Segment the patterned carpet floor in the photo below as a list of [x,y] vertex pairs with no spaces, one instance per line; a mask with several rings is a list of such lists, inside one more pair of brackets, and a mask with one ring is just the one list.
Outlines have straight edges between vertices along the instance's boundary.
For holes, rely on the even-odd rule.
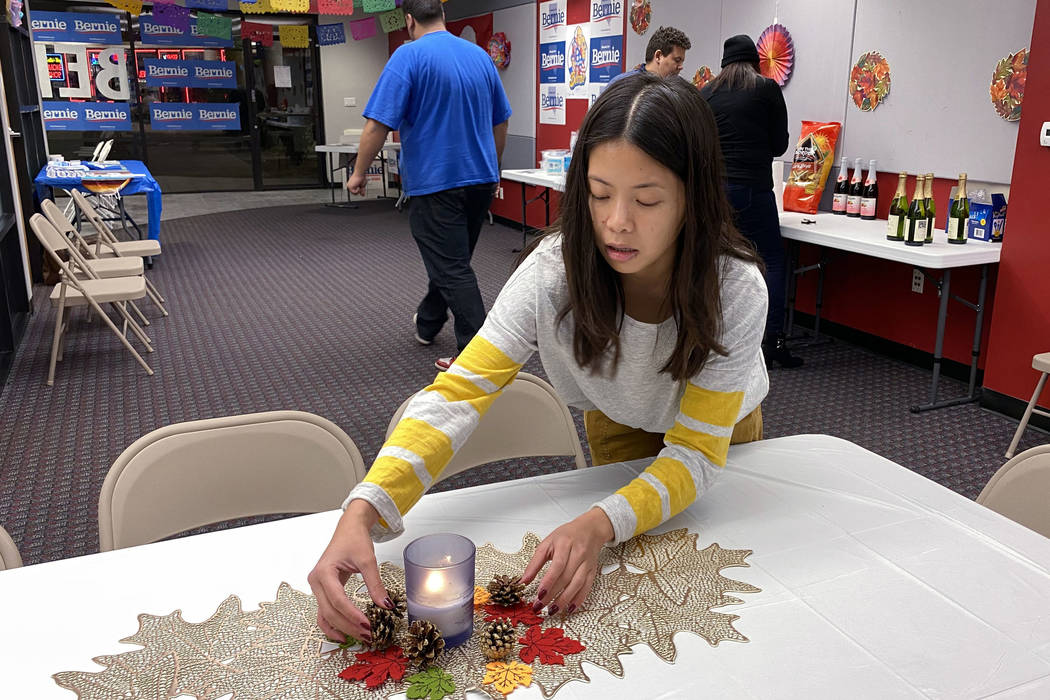
[[[154,323],[148,328],[158,350],[145,357],[157,374],[147,377],[112,334],[77,313],[53,387],[44,386],[54,317],[44,286],[36,289],[32,318],[0,398],[0,524],[10,532],[27,564],[97,552],[97,498],[104,476],[120,452],[144,433],[174,422],[265,410],[299,409],[325,416],[346,430],[369,462],[378,451],[389,418],[404,398],[434,378],[433,360],[456,349],[449,325],[429,348],[414,343],[411,315],[426,286],[425,274],[404,217],[381,201],[350,211],[309,205],[222,213],[164,222],[163,253],[149,275],[168,297],[171,316],[163,320],[148,302],[141,306]],[[847,439],[973,498],[999,466],[1016,423],[972,405],[915,415],[906,408],[926,397],[930,373],[842,342],[799,349],[807,364],[799,370],[771,372],[771,391],[763,407],[766,437],[824,432]],[[510,273],[520,232],[498,225],[485,227],[473,262],[488,306]],[[572,468],[571,459],[541,459],[506,461],[453,477],[440,485],[442,490]],[[1020,449],[1047,442],[1047,435],[1029,429]],[[946,379],[943,395],[964,394],[964,385]],[[535,358],[525,370],[544,376]]]

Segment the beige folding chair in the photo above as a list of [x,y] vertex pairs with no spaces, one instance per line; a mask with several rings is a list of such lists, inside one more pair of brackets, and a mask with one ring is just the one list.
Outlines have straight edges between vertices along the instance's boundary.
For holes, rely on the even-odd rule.
[[[119,240],[81,191],[75,190],[71,194],[78,208],[96,232],[95,257],[153,257],[161,254],[161,241],[148,238],[144,240]],[[168,313],[164,306],[164,296],[147,277],[146,286],[149,297],[167,317]],[[67,230],[56,223],[56,228],[62,231]],[[76,231],[76,227],[69,224],[69,228]]]
[[1050,372],[1050,352],[1033,355],[1032,368],[1041,373],[1033,394],[1020,421],[1005,455],[1007,459],[1012,458],[1033,413],[1045,417],[1050,417],[1050,412],[1035,408],[1043,390]]
[[1005,463],[992,477],[977,498],[977,502],[1045,536],[1050,537],[1050,445],[1041,445],[1025,451]]
[[[129,314],[121,303],[143,298],[146,294],[145,278],[141,276],[120,277],[109,279],[79,279],[73,268],[82,272],[88,268],[74,246],[69,246],[66,238],[60,233],[40,214],[34,214],[30,220],[31,228],[45,250],[60,269],[60,281],[54,288],[50,296],[52,304],[58,307],[52,344],[47,385],[53,386],[56,362],[63,354],[65,332],[68,321],[65,317],[65,308],[89,305],[119,338],[125,347],[146,371],[149,376],[154,372],[100,306],[103,302],[111,304],[124,319],[125,329],[130,328],[143,344],[147,352],[153,352],[150,339]],[[69,264],[59,256],[58,249],[66,249],[70,258]]]
[[198,527],[237,518],[271,514],[316,512],[338,508],[347,494],[365,475],[365,465],[356,446],[343,430],[325,418],[299,411],[275,411],[179,423],[158,429],[135,441],[120,455],[105,478],[99,501],[100,551],[106,551],[152,542]]
[[10,569],[22,567],[23,563],[17,548],[10,536],[4,528],[0,527],[0,571]]
[[[469,438],[455,454],[440,476],[440,480],[474,467],[499,460],[537,456],[573,456],[578,470],[587,466],[577,431],[569,410],[550,384],[531,374],[519,372],[515,379],[493,403]],[[388,425],[386,437],[390,436],[412,398],[408,398],[397,410]]]
[[[41,209],[48,220],[59,232],[64,234],[65,241],[54,240],[54,244],[57,252],[68,251],[69,247],[76,246],[79,257],[70,259],[71,268],[79,279],[111,279],[121,277],[140,276],[144,274],[144,266],[141,257],[105,258],[92,258],[85,254],[85,248],[90,249],[75,228],[71,226],[56,204],[51,199],[46,199],[41,202]],[[130,301],[128,303],[144,326],[151,325],[149,321],[134,302]],[[74,241],[69,240],[70,234],[55,224],[56,219],[61,224],[65,224],[72,232]]]

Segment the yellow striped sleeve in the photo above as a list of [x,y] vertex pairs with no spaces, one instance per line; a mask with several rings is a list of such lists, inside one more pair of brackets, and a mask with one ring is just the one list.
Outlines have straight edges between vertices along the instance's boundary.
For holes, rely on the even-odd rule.
[[702,388],[688,381],[679,409],[681,413],[695,420],[722,427],[732,427],[736,424],[744,397],[744,392],[739,391],[725,392]]
[[456,449],[465,441],[506,385],[510,383],[522,367],[490,341],[477,334],[458,357],[455,363],[448,371],[440,373],[432,383],[406,407],[405,413],[384,445],[364,480],[378,486],[391,497],[400,514],[404,515],[439,477],[454,455]]
[[381,456],[375,460],[365,477],[364,481],[379,485],[393,500],[399,512],[403,514],[423,495],[424,485],[415,474],[413,467],[407,461],[387,456]]
[[508,384],[522,367],[521,363],[516,363],[495,345],[483,337],[479,335],[474,338],[457,358],[456,363],[460,367],[500,388]]
[[661,503],[661,497],[653,485],[642,479],[636,478],[627,485],[617,491],[616,495],[622,496],[634,512],[637,523],[634,534],[638,534],[658,525],[663,521]]
[[676,422],[670,431],[665,434],[665,443],[682,446],[687,449],[699,452],[709,459],[712,463],[720,467],[724,467],[726,462],[732,433],[722,436],[714,435],[706,432],[693,430],[684,426],[680,422]]

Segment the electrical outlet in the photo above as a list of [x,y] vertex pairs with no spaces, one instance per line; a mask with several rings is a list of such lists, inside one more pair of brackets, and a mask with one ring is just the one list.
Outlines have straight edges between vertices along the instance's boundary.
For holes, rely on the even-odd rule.
[[924,285],[924,274],[919,270],[914,268],[911,286],[911,291],[921,294],[923,293]]
[[344,107],[356,107],[356,97],[344,97]]

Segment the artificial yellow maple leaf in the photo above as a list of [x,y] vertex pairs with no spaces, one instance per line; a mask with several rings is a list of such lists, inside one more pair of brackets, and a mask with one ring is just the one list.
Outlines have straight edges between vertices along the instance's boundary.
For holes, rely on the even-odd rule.
[[474,590],[474,603],[475,607],[479,607],[491,602],[491,594],[483,587],[475,585]]
[[487,664],[483,684],[490,684],[506,696],[520,686],[527,687],[531,685],[533,671],[531,666],[514,661],[508,663],[500,662],[494,662]]

